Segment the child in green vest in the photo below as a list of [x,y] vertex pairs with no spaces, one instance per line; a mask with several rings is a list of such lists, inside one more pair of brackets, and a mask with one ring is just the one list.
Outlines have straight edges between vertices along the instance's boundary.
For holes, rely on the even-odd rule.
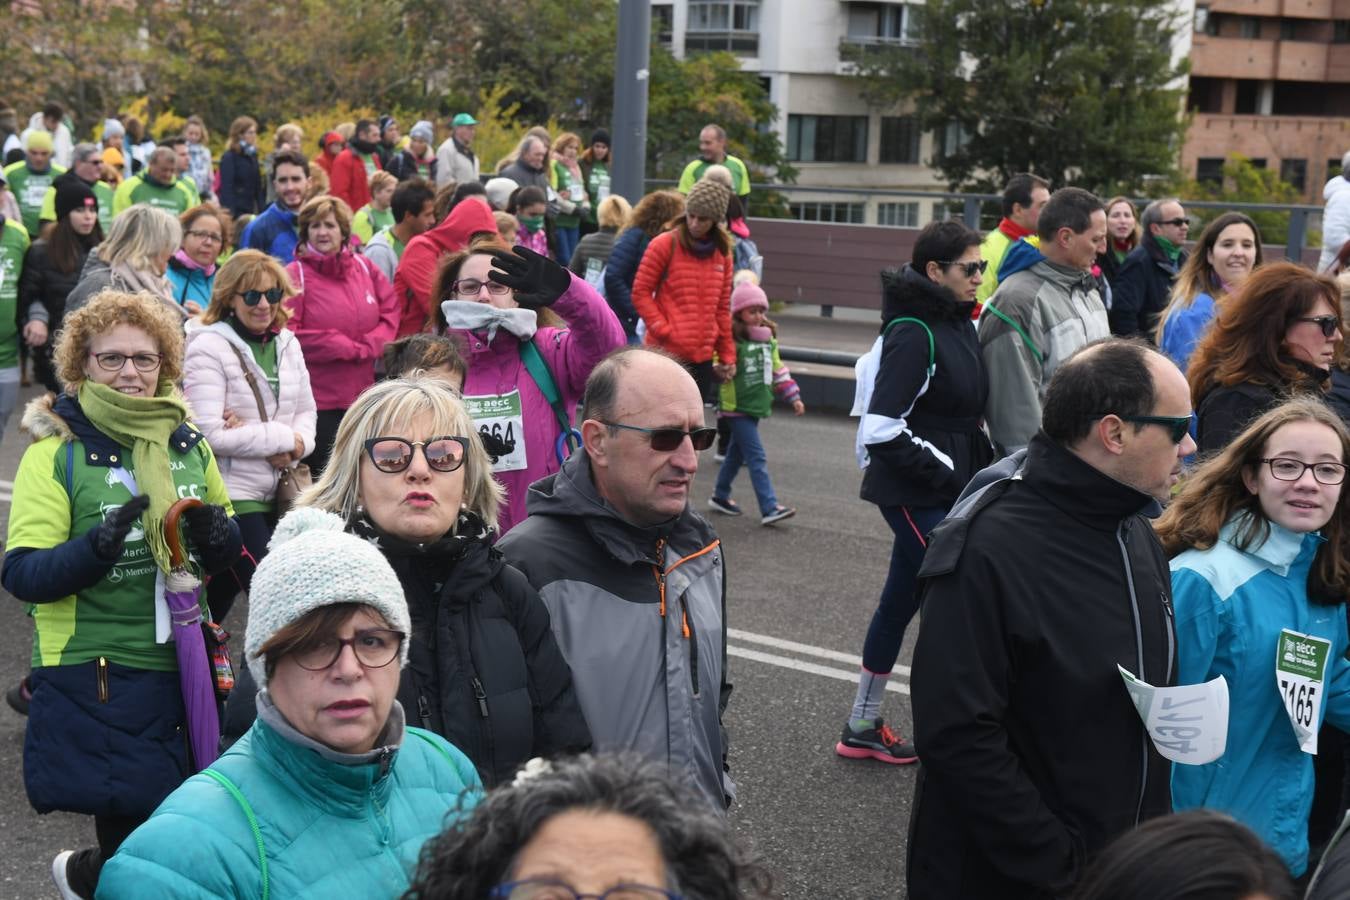
[[737,517],[743,512],[731,497],[732,484],[742,465],[748,468],[760,511],[762,525],[771,525],[794,515],[796,510],[778,503],[767,469],[766,455],[758,433],[759,420],[770,415],[775,394],[791,405],[795,415],[801,416],[805,410],[798,387],[779,357],[775,324],[767,318],[768,304],[766,295],[751,276],[738,284],[731,295],[732,329],[737,351],[737,367],[734,379],[721,387],[719,417],[729,425],[731,436],[709,505],[712,510]]

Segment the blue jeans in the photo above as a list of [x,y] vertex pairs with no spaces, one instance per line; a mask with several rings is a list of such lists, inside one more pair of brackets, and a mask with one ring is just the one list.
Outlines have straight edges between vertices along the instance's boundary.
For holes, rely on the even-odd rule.
[[726,454],[716,481],[714,496],[720,499],[729,499],[733,482],[743,465],[749,469],[751,480],[762,516],[771,513],[779,506],[767,469],[767,459],[758,431],[758,419],[747,416],[728,416],[724,419],[729,423],[731,435]]
[[560,226],[555,228],[554,235],[559,264],[565,267],[569,265],[579,242],[579,227],[565,228]]
[[916,593],[917,575],[925,553],[927,536],[946,516],[947,510],[943,508],[919,508],[899,506],[883,506],[879,509],[895,536],[887,578],[866,635],[862,656],[864,669],[879,674],[889,673],[895,664],[907,626],[918,609],[918,598]]

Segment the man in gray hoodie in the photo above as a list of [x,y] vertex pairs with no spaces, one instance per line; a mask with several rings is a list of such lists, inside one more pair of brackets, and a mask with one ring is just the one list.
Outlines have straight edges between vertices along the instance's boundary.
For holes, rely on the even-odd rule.
[[704,425],[702,400],[694,380],[678,362],[658,351],[631,346],[614,352],[598,364],[587,381],[581,430],[583,445],[565,461],[560,471],[530,486],[526,517],[497,544],[508,562],[523,572],[548,607],[553,631],[567,661],[597,752],[634,751],[666,764],[672,777],[699,791],[718,811],[726,810],[736,791],[727,770],[728,739],[720,721],[732,688],[726,678],[725,566],[720,543],[711,526],[688,506],[689,491],[698,466],[698,451],[711,447],[716,431]]
[[1024,240],[1012,245],[1004,256],[998,289],[985,305],[978,326],[982,353],[989,372],[990,390],[985,416],[992,439],[1008,453],[1024,448],[1040,427],[1045,390],[1058,367],[1079,348],[1110,335],[1108,315],[1091,273],[1097,255],[1105,250],[1106,216],[1102,202],[1094,194],[1078,188],[1063,188],[1053,194],[1038,218],[1039,249]]

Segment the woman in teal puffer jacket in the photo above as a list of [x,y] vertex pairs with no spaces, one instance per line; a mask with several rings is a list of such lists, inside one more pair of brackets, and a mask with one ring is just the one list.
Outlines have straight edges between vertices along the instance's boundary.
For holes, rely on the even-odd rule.
[[259,685],[257,722],[219,761],[175,790],[104,867],[96,896],[101,900],[122,898],[397,897],[406,889],[423,843],[441,831],[448,813],[468,812],[482,792],[473,764],[442,737],[405,725],[403,710],[395,699],[401,666],[407,663],[409,616],[401,585],[377,548],[344,532],[338,516],[303,508],[279,523],[269,556],[260,563],[253,579],[245,646],[249,667]]

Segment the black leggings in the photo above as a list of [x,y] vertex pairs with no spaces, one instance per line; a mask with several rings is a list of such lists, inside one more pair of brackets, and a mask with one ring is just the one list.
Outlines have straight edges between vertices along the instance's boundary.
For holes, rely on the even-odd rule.
[[103,864],[113,856],[128,836],[146,820],[141,817],[111,816],[96,816],[94,818],[97,846],[76,851],[68,860],[66,872],[68,883],[79,896],[93,900]]

